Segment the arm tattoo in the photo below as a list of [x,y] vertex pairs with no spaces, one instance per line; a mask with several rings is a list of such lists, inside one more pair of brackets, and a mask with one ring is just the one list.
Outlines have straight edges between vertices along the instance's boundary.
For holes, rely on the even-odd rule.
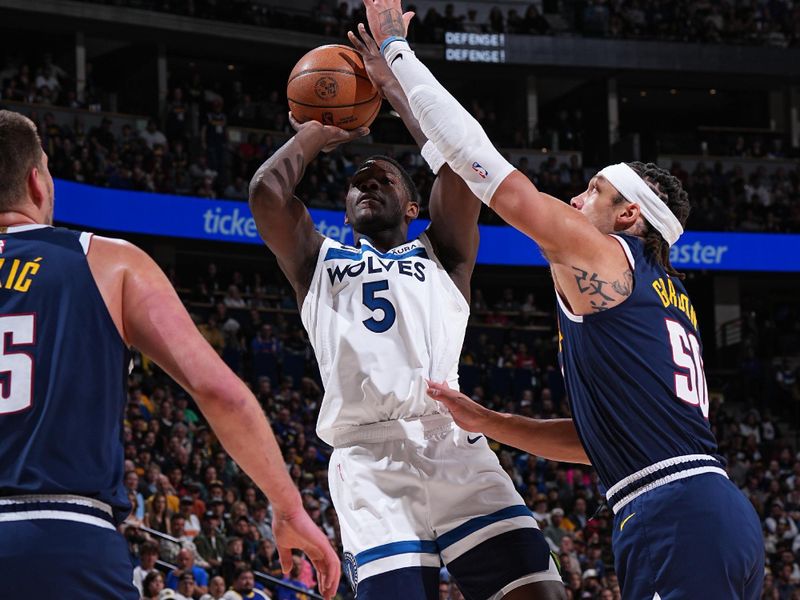
[[633,285],[633,278],[631,270],[629,269],[624,272],[622,281],[617,280],[612,283],[612,287],[616,293],[624,298],[628,297],[632,293]]
[[[623,299],[629,296],[632,292],[633,282],[632,272],[628,269],[623,275],[622,280],[616,280],[610,283],[599,278],[597,272],[590,275],[588,271],[572,266],[572,269],[576,272],[575,277],[576,282],[579,292],[590,297],[589,301],[592,307],[595,312],[600,312],[611,308],[610,303],[616,300]],[[619,298],[613,297],[612,292],[617,294]]]
[[404,37],[405,33],[403,29],[402,17],[397,9],[389,9],[384,11],[380,15],[380,31],[382,35]]

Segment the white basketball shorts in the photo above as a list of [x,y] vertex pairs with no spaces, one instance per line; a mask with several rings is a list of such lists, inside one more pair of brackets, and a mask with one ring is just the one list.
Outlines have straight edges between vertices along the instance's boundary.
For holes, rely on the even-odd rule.
[[434,415],[411,420],[393,421],[360,427],[347,446],[334,449],[329,469],[331,495],[338,514],[345,552],[345,571],[360,600],[424,599],[437,589],[440,565],[443,561],[467,598],[500,598],[514,588],[537,581],[562,581],[543,535],[484,436],[463,431],[446,415]]

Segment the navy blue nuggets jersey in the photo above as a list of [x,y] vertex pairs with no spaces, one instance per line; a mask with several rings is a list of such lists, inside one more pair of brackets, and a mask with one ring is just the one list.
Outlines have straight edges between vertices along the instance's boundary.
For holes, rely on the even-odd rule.
[[0,425],[0,497],[46,494],[77,495],[91,498],[110,505],[116,523],[126,517],[131,508],[123,484],[122,420],[126,398],[126,376],[130,357],[93,278],[86,257],[92,235],[48,226],[33,225],[0,229]]
[[[708,422],[709,400],[703,367],[702,350],[695,311],[680,280],[668,276],[664,269],[646,256],[642,242],[634,236],[615,236],[624,248],[633,273],[634,285],[632,293],[624,302],[608,310],[582,316],[573,315],[559,297],[560,358],[575,426],[585,449],[605,488],[610,489],[630,475],[665,461],[671,469],[698,468],[719,470],[720,464],[715,461],[717,446]],[[585,286],[598,286],[601,282],[586,278]],[[677,456],[681,465],[670,464]]]

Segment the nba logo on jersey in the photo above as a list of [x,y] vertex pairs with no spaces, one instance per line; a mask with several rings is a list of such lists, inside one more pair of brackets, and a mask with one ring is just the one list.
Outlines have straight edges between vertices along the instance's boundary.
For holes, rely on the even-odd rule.
[[475,172],[483,179],[484,179],[488,176],[488,172],[481,164],[477,162],[473,162],[472,167]]
[[4,251],[5,246],[6,242],[5,240],[0,240],[0,253],[1,255]]

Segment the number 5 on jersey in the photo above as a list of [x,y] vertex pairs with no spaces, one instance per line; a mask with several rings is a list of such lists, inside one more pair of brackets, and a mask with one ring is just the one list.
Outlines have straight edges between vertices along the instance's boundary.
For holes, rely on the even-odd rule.
[[390,329],[396,319],[396,310],[390,301],[383,297],[376,296],[376,293],[389,290],[389,284],[387,280],[380,280],[378,281],[364,282],[362,288],[363,300],[363,304],[373,312],[380,310],[383,314],[380,320],[376,319],[374,316],[362,321],[366,328],[375,333],[383,333]]
[[5,379],[0,385],[0,415],[20,412],[30,407],[32,402],[33,371],[34,367],[32,356],[22,350],[14,351],[14,346],[23,345],[30,345],[35,343],[36,330],[35,325],[35,314],[20,314],[0,316],[0,374],[5,375]]
[[709,411],[709,403],[707,386],[699,342],[694,334],[686,331],[682,325],[676,321],[666,319],[666,324],[672,350],[672,357],[675,365],[683,370],[675,372],[675,394],[682,400],[693,406],[699,406],[704,418],[708,419]]

